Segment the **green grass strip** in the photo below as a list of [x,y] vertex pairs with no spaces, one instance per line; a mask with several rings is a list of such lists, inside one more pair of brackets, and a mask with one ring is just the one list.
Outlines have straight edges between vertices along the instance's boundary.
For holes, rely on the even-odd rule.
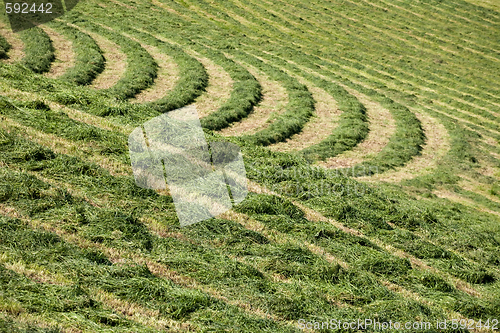
[[28,126],[48,134],[54,134],[60,137],[70,140],[80,142],[97,144],[98,149],[96,151],[102,155],[113,155],[122,157],[122,162],[127,163],[126,153],[129,151],[126,148],[127,139],[125,135],[96,127],[72,119],[65,113],[51,110],[46,104],[40,101],[10,101],[3,97],[0,97],[0,114],[8,117],[26,126]]
[[133,97],[140,92],[153,84],[154,80],[157,76],[158,65],[150,54],[137,42],[111,30],[105,28],[98,24],[94,23],[86,16],[82,14],[75,20],[70,20],[71,23],[81,26],[106,38],[119,45],[122,51],[127,57],[127,67],[124,75],[113,87],[104,90],[109,94],[119,100],[125,100]]
[[55,59],[54,50],[50,37],[41,29],[36,27],[22,31],[19,35],[25,46],[24,51],[25,55],[21,62],[21,63],[35,73],[45,73],[49,71],[52,63]]
[[93,39],[87,34],[77,29],[59,21],[53,21],[49,24],[56,29],[72,42],[73,49],[76,55],[75,65],[71,68],[58,78],[79,85],[88,85],[105,69],[105,60],[99,47]]
[[254,106],[262,99],[262,87],[252,74],[242,66],[227,58],[220,52],[216,50],[201,47],[201,44],[195,44],[194,48],[211,59],[219,65],[230,75],[233,80],[233,90],[229,99],[216,112],[212,113],[201,120],[202,127],[212,130],[218,131],[229,126],[233,123],[241,120],[247,116],[252,111]]
[[0,59],[8,59],[8,57],[7,53],[11,48],[11,46],[5,38],[6,37],[4,37],[0,35]]
[[306,86],[300,83],[294,78],[279,69],[243,52],[235,50],[230,52],[243,61],[261,70],[273,80],[280,82],[288,92],[288,97],[289,101],[285,112],[277,117],[268,127],[251,135],[244,135],[240,137],[243,141],[254,143],[253,144],[266,146],[283,141],[295,134],[299,133],[314,113],[314,106],[315,102]]

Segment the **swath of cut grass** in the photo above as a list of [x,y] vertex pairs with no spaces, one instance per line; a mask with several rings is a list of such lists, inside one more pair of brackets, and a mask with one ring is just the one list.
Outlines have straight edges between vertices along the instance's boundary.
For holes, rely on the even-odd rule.
[[73,46],[71,41],[67,39],[56,31],[46,26],[40,27],[45,31],[51,40],[55,51],[54,53],[55,59],[49,71],[46,75],[51,78],[55,78],[59,77],[65,73],[68,69],[74,66],[75,53],[73,51]]
[[100,48],[105,59],[105,68],[92,82],[91,86],[96,89],[109,89],[117,84],[124,75],[127,67],[127,57],[121,50],[120,46],[113,42],[97,34],[87,31],[83,31],[92,37]]
[[269,146],[269,149],[276,151],[295,151],[304,149],[312,145],[317,144],[327,138],[336,127],[340,118],[341,111],[339,110],[336,100],[324,90],[313,85],[313,83],[304,81],[299,79],[300,82],[307,85],[312,94],[313,98],[316,102],[315,105],[315,113],[311,120],[306,124],[301,132],[293,136],[286,141]]
[[378,181],[383,181],[398,182],[402,180],[410,179],[419,175],[425,175],[435,170],[439,161],[450,149],[450,137],[445,127],[436,119],[422,113],[414,112],[422,124],[423,129],[426,136],[426,142],[421,151],[421,155],[415,157],[406,165],[398,170],[374,175],[370,177],[360,177],[359,180]]
[[232,136],[244,134],[253,134],[265,128],[274,120],[277,115],[282,114],[285,110],[286,105],[288,101],[288,95],[285,88],[280,84],[251,66],[247,66],[247,70],[255,77],[262,87],[262,91],[263,97],[261,101],[246,118],[239,122],[235,123],[229,127],[221,130],[220,133],[225,136]]
[[368,96],[364,95],[344,86],[347,91],[358,99],[365,106],[369,123],[369,130],[367,138],[351,150],[345,152],[324,162],[319,162],[318,165],[329,168],[345,168],[351,167],[380,152],[386,146],[395,130],[395,122],[390,112],[379,104],[370,100]]
[[129,101],[132,103],[140,103],[153,102],[160,99],[165,96],[168,92],[174,88],[176,83],[179,78],[179,69],[173,58],[159,50],[158,48],[142,43],[142,47],[146,49],[153,57],[158,64],[158,73],[153,85],[149,88],[142,91],[132,99]]

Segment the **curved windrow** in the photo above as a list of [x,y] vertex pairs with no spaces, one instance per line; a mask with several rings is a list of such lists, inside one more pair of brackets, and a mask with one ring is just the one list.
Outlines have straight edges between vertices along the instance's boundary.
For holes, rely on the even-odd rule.
[[7,53],[12,47],[5,37],[4,37],[0,35],[0,59],[7,59],[9,58]]
[[238,51],[231,52],[239,59],[257,68],[266,74],[272,79],[281,83],[287,91],[289,100],[285,112],[280,115],[270,124],[266,128],[251,135],[244,135],[239,137],[244,141],[266,146],[275,143],[283,141],[295,134],[300,132],[314,112],[314,101],[311,94],[305,85],[301,84],[294,78],[288,75],[284,72],[248,54]]
[[76,24],[97,34],[106,38],[120,46],[122,52],[126,54],[127,58],[127,66],[123,77],[113,86],[105,90],[105,92],[119,100],[125,100],[133,97],[141,91],[152,85],[157,75],[157,65],[152,56],[138,43],[114,31],[92,22],[82,15]]
[[70,68],[58,78],[78,85],[88,85],[105,69],[105,60],[99,47],[91,36],[81,31],[75,27],[66,24],[62,22],[52,21],[49,26],[54,28],[72,42],[73,50],[75,54],[75,61],[74,66]]
[[316,144],[302,150],[301,154],[311,161],[322,160],[335,156],[345,151],[352,149],[367,137],[369,130],[365,106],[354,96],[348,93],[343,87],[332,80],[328,80],[324,77],[306,69],[302,66],[292,63],[270,53],[261,51],[248,49],[247,52],[254,54],[282,67],[297,75],[302,77],[328,93],[331,97],[337,101],[337,106],[341,114],[338,124],[327,138]]
[[53,45],[48,35],[39,27],[35,27],[30,29],[24,30],[19,34],[21,39],[24,43],[24,57],[21,61],[21,64],[25,66],[32,71],[36,73],[45,73],[49,71],[52,63],[55,58]]

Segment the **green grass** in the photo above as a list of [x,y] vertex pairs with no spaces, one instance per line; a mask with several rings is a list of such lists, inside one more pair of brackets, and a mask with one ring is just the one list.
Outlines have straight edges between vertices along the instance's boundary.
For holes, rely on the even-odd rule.
[[91,84],[98,74],[99,74],[105,69],[105,60],[99,47],[89,35],[73,27],[57,21],[51,22],[51,26],[54,27],[72,42],[73,49],[76,55],[75,64],[72,68],[68,69],[59,79],[65,80],[78,85],[86,85]]
[[7,53],[11,48],[11,46],[6,39],[2,36],[0,36],[0,59],[7,59],[8,57]]
[[[40,75],[49,70],[54,52],[47,36],[38,28],[22,32],[26,58],[19,64],[0,63],[0,84],[8,96],[0,99],[0,137],[0,332],[56,332],[65,329],[118,332],[159,332],[143,322],[169,322],[162,330],[212,332],[298,332],[297,320],[324,321],[334,318],[345,321],[368,317],[383,321],[436,321],[461,316],[476,320],[500,317],[499,163],[496,142],[500,140],[499,49],[497,34],[500,13],[460,0],[413,2],[408,0],[294,1],[162,1],[158,3],[131,0],[99,1],[88,0],[50,26],[72,41],[76,64],[57,80]],[[137,187],[128,167],[127,130],[161,114],[195,102],[208,88],[208,73],[192,51],[222,67],[234,81],[229,100],[202,121],[208,141],[221,141],[218,131],[247,117],[262,99],[262,85],[246,68],[253,66],[286,89],[289,101],[285,112],[256,134],[226,138],[241,146],[249,179],[275,192],[271,195],[252,193],[228,215],[180,228],[171,196]],[[328,170],[311,165],[351,149],[367,138],[370,129],[365,106],[347,91],[357,91],[389,110],[397,126],[386,147],[353,168],[383,171],[404,167],[425,150],[428,136],[413,111],[434,118],[444,126],[451,148],[433,163],[434,167],[398,183],[366,183],[358,181],[350,169]],[[273,152],[265,147],[299,134],[317,110],[309,84],[322,89],[336,101],[341,114],[334,130],[324,141],[296,153]],[[158,101],[134,105],[126,100],[155,83],[157,64],[141,44],[152,46],[173,59],[179,68],[179,80]],[[95,42],[83,29],[117,43],[128,58],[125,74],[113,88],[97,91],[89,84],[107,66]],[[90,115],[96,125],[103,118],[118,132],[83,123],[48,102],[64,105]],[[157,315],[127,316],[115,303],[95,297],[104,294]],[[57,139],[52,149],[38,143],[40,137]],[[0,57],[6,57],[10,45],[0,37]],[[81,150],[64,149],[64,141]],[[112,161],[98,165],[90,161]]]
[[49,37],[42,29],[36,27],[27,30],[23,30],[20,34],[20,38],[25,43],[24,51],[25,55],[21,62],[21,64],[25,66],[32,71],[36,73],[43,73],[48,72],[52,63],[55,59],[52,43]]

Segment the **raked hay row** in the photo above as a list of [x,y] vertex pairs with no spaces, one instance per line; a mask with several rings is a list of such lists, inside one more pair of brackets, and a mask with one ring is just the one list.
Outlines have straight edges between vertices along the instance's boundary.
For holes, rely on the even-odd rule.
[[[411,323],[414,332],[494,332],[500,329],[500,4],[491,0],[99,0],[84,0],[62,17],[14,34],[4,11],[0,31],[0,332],[330,332],[346,323],[368,320],[369,325],[345,328],[350,332],[400,331],[393,324]],[[151,119],[189,105],[197,107],[207,142],[227,141],[240,146],[248,180],[248,194],[243,201],[219,216],[181,228],[170,190],[143,189],[135,183],[127,139],[133,130]]]

